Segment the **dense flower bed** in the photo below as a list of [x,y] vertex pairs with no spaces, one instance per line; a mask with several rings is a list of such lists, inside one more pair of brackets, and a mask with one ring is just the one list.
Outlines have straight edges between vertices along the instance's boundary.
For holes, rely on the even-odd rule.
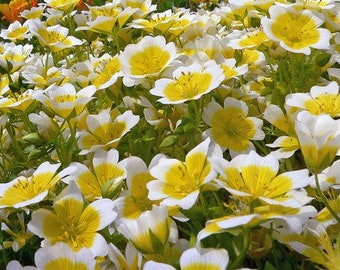
[[340,199],[338,191],[340,184],[340,98],[339,94],[340,68],[340,3],[334,0],[266,0],[192,1],[186,6],[163,10],[164,0],[154,4],[149,0],[116,0],[104,2],[71,0],[45,0],[41,3],[25,0],[13,0],[8,4],[0,4],[0,11],[3,15],[0,34],[0,263],[1,269],[224,269],[339,269],[340,261]]

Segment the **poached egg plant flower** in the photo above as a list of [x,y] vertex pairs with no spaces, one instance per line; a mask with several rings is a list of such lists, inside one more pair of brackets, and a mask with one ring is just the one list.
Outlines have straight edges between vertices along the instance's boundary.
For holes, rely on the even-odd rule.
[[308,169],[315,174],[319,173],[331,164],[336,155],[338,155],[340,143],[340,121],[332,119],[329,115],[323,114],[316,116],[311,115],[308,111],[303,111],[298,113],[295,125],[296,132],[305,163]]
[[250,140],[262,140],[266,136],[262,130],[263,121],[255,117],[247,116],[249,110],[247,104],[244,102],[228,96],[224,101],[224,107],[223,107],[213,100],[207,106],[202,115],[203,120],[212,127],[205,132],[210,137],[223,148],[230,150],[232,157],[237,153],[243,153],[248,152],[252,149],[255,149]]
[[279,42],[281,46],[288,51],[296,53],[302,53],[308,56],[311,52],[310,48],[323,49],[328,49],[329,47],[331,35],[330,31],[319,27],[324,23],[324,21],[320,14],[316,12],[307,9],[299,10],[293,7],[285,7],[274,5],[269,8],[270,18],[265,17],[260,20],[265,33],[271,40]]
[[156,81],[154,89],[149,90],[151,94],[162,97],[158,101],[164,104],[181,104],[188,100],[196,100],[219,86],[224,79],[223,69],[213,61],[207,61],[204,65],[194,62],[188,66],[183,66],[176,69],[173,73],[172,79],[168,78],[163,78]]
[[179,206],[185,209],[190,209],[196,202],[202,186],[215,178],[216,173],[210,160],[210,156],[221,156],[222,154],[219,148],[210,145],[210,139],[208,138],[190,151],[187,155],[184,162],[176,159],[162,158],[159,161],[155,166],[150,169],[150,174],[157,180],[153,180],[147,183],[147,187],[149,191],[149,195],[148,196],[150,200],[159,200],[163,199],[162,204],[169,206]]
[[61,164],[51,164],[47,161],[41,164],[35,171],[31,176],[19,176],[11,181],[7,183],[0,183],[0,209],[6,207],[10,207],[19,208],[27,206],[41,201],[47,196],[49,192],[60,179],[67,175],[70,171],[70,169],[64,169],[61,173],[56,173]]
[[75,253],[85,247],[90,249],[95,256],[105,256],[108,251],[107,243],[104,237],[97,232],[106,227],[113,222],[117,215],[113,210],[114,204],[112,200],[108,199],[100,199],[95,201],[88,205],[86,205],[80,192],[74,181],[71,181],[67,187],[63,190],[55,200],[53,205],[54,211],[41,208],[32,213],[32,219],[28,224],[29,230],[40,237],[45,239],[44,243],[48,245],[53,245],[59,242],[65,242]]

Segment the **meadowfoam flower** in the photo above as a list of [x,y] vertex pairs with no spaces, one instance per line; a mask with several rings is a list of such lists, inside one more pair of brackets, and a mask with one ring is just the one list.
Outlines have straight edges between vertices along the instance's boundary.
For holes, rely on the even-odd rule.
[[12,73],[19,70],[20,68],[26,64],[27,59],[32,51],[33,49],[33,45],[29,44],[25,44],[24,46],[20,45],[14,45],[11,43],[5,43],[8,45],[5,48],[4,52],[0,53],[0,66],[4,69],[9,73]]
[[142,17],[156,10],[156,5],[153,5],[151,0],[121,0],[120,2],[123,7],[126,8],[131,7],[129,8],[137,9],[136,14],[138,17]]
[[154,178],[150,173],[145,163],[141,158],[137,157],[129,157],[126,164],[127,175],[126,180],[127,190],[122,192],[121,196],[115,200],[115,209],[117,209],[118,216],[117,219],[124,218],[130,218],[134,219],[139,217],[144,211],[151,210],[153,205],[155,202],[151,201],[148,197],[148,190],[146,186],[151,180],[154,180]]
[[90,249],[86,248],[83,248],[76,252],[70,248],[67,244],[60,242],[53,246],[40,248],[35,254],[34,258],[37,269],[41,270],[58,269],[62,269],[69,270],[73,269],[90,270],[96,270],[96,262],[95,258]]
[[109,249],[108,256],[109,258],[114,264],[118,269],[141,269],[142,259],[142,254],[136,250],[136,248],[129,242],[128,242],[125,248],[125,257],[122,253],[118,248],[111,243],[109,245]]
[[68,11],[73,9],[80,1],[81,0],[44,0],[44,2],[50,7],[59,10],[64,11]]
[[[180,258],[180,269],[183,270],[225,270],[229,262],[229,256],[227,250],[223,249],[203,248],[192,248],[185,250],[182,254]],[[169,265],[152,261],[149,261],[145,263],[143,270],[148,270],[159,269],[164,270],[174,270],[177,269]]]
[[203,120],[212,127],[206,131],[206,134],[224,149],[228,149],[232,154],[248,152],[254,147],[250,140],[264,140],[265,135],[261,128],[262,128],[263,121],[255,117],[247,117],[249,108],[246,103],[230,97],[227,97],[224,101],[224,108],[215,101],[211,101],[204,110],[202,116]]
[[[315,219],[321,224],[325,227],[329,227],[330,225],[334,225],[338,224],[338,222],[335,218],[333,214],[334,213],[331,213],[327,207],[325,207],[316,215]],[[328,203],[329,206],[338,217],[340,216],[340,196],[338,196],[334,198],[330,198],[327,203]]]
[[331,33],[326,29],[320,28],[324,21],[321,17],[320,14],[307,9],[298,10],[293,7],[285,7],[274,5],[269,9],[270,18],[265,17],[260,20],[266,35],[272,40],[279,42],[283,48],[289,51],[297,53],[302,53],[308,55],[312,52],[310,48],[323,49],[329,49],[329,41],[331,37]]
[[33,94],[33,90],[29,89],[19,95],[15,95],[3,97],[0,97],[0,110],[6,112],[8,112],[18,110],[25,112],[28,108],[33,102],[34,101]]
[[19,21],[15,21],[9,25],[7,29],[2,29],[0,35],[1,38],[7,39],[14,42],[17,41],[23,40],[28,37],[27,32],[28,34],[28,30],[29,30],[26,24],[24,24],[22,25]]
[[163,36],[150,37],[152,36],[146,36],[136,44],[130,44],[126,46],[124,50],[119,56],[119,60],[122,66],[122,72],[124,76],[123,82],[129,86],[134,85],[134,80],[136,79],[151,78],[157,76],[177,57],[176,48],[175,44],[171,42],[168,44]]
[[[340,160],[336,160],[328,167],[318,174],[318,179],[320,184],[320,188],[323,192],[324,191],[328,190],[330,187],[334,189],[339,189],[340,187]],[[316,188],[316,184],[314,180],[311,184],[311,187]],[[313,178],[314,179],[314,176],[312,176]]]
[[49,162],[45,161],[37,168],[31,176],[27,177],[23,176],[19,176],[11,181],[7,183],[0,184],[0,208],[9,207],[19,208],[27,206],[41,201],[47,196],[49,192],[59,180],[66,176],[69,172],[69,170],[64,170],[59,173],[56,173],[61,164],[50,164]]
[[34,93],[34,98],[42,103],[57,115],[67,119],[74,111],[77,116],[81,113],[96,91],[96,88],[92,85],[84,88],[77,92],[75,88],[71,83],[67,83],[61,86],[53,85],[44,90],[36,90]]
[[137,250],[144,254],[154,254],[161,253],[165,246],[168,242],[170,233],[170,219],[169,219],[167,207],[163,205],[164,206],[155,206],[149,211],[143,213],[136,219],[126,219],[121,222],[117,225],[117,230],[121,233],[135,246]]
[[75,252],[79,251],[83,248],[89,248],[95,256],[105,256],[107,253],[107,243],[103,236],[96,232],[103,229],[113,222],[117,215],[113,210],[114,204],[112,200],[108,199],[100,199],[95,201],[88,205],[86,205],[77,186],[74,181],[71,181],[67,188],[55,199],[53,207],[54,211],[41,208],[32,213],[32,219],[28,224],[29,230],[40,237],[45,239],[46,245],[54,245],[58,242],[64,242]]
[[331,118],[329,115],[323,115],[314,116],[306,111],[298,113],[295,127],[301,150],[307,167],[314,173],[319,173],[331,164],[335,156],[338,153],[340,144],[340,122]]
[[149,191],[148,199],[155,200],[163,200],[162,203],[168,206],[179,206],[185,209],[191,208],[195,203],[198,197],[201,187],[215,178],[216,174],[210,161],[210,156],[221,156],[221,153],[218,148],[213,145],[210,145],[210,139],[208,138],[190,151],[187,155],[184,162],[175,159],[161,158],[156,165],[151,168],[150,172],[153,177],[157,179],[147,183],[147,187]]
[[203,248],[191,248],[184,251],[180,259],[180,265],[182,270],[200,269],[213,270],[225,270],[229,262],[229,258],[227,250],[223,249]]
[[68,183],[72,180],[76,181],[76,183],[85,199],[92,201],[99,198],[114,198],[121,189],[122,182],[126,176],[125,161],[118,162],[119,154],[117,150],[113,149],[106,151],[99,149],[94,153],[93,162],[93,171],[86,166],[80,163],[71,163],[69,167],[73,172],[69,176],[64,178],[62,182]]
[[298,189],[302,188],[308,185],[311,181],[308,175],[308,170],[306,169],[295,171],[290,171],[278,174],[279,166],[279,162],[274,156],[270,154],[264,157],[259,156],[254,150],[247,154],[238,155],[229,162],[223,159],[215,160],[214,165],[219,174],[217,182],[220,186],[226,189],[239,200],[247,204],[247,205],[258,199],[266,204],[282,205],[282,206],[299,208],[310,200],[302,191],[298,193]]
[[54,186],[57,182],[68,174],[70,170],[64,170],[59,173],[56,173],[61,164],[50,164],[47,160],[37,168],[31,176],[27,177],[23,176],[19,176],[8,183],[0,184],[0,208],[9,207],[19,208],[27,206],[42,201],[46,197],[48,193]]
[[104,54],[97,63],[97,65],[94,69],[94,75],[93,73],[94,78],[92,80],[93,85],[98,89],[104,89],[109,87],[114,84],[121,75],[121,64],[117,56],[112,57],[107,54]]
[[245,31],[247,32],[240,37],[241,38],[236,38],[229,41],[228,46],[232,47],[234,49],[242,49],[247,48],[252,49],[256,49],[262,44],[268,44],[268,38],[264,32],[263,29],[256,29],[254,30],[249,31],[251,32]]
[[313,86],[310,91],[310,93],[296,93],[287,95],[286,100],[286,104],[292,107],[298,107],[296,108],[307,110],[310,114],[314,115],[327,114],[334,118],[339,117],[340,115],[340,106],[339,85],[334,81],[325,86]]
[[210,61],[203,65],[195,62],[187,66],[180,67],[175,70],[172,75],[172,79],[164,78],[157,80],[154,88],[149,91],[152,95],[163,97],[157,100],[164,104],[179,104],[189,100],[196,100],[219,86],[224,79],[223,71],[215,61]]
[[285,114],[279,106],[273,104],[269,104],[266,108],[263,114],[263,118],[273,125],[277,129],[283,132],[288,135],[280,136],[272,143],[265,145],[274,148],[280,148],[270,153],[274,155],[279,159],[284,158],[289,158],[300,148],[298,140],[296,136],[294,125],[295,125],[294,115],[287,113]]
[[313,262],[324,267],[324,269],[332,269],[337,270],[340,263],[340,237],[337,235],[335,239],[331,238],[324,227],[321,225],[317,225],[315,229],[309,229],[309,234],[305,237],[306,239],[305,243],[296,240],[290,241],[289,246],[306,257]]
[[28,26],[31,33],[38,38],[39,42],[43,47],[47,47],[53,52],[57,52],[62,50],[66,48],[71,48],[75,46],[83,44],[82,41],[72,36],[68,36],[69,29],[64,27],[60,25],[45,26],[40,20],[37,19],[28,21]]
[[60,68],[56,67],[54,63],[52,55],[48,55],[38,56],[36,55],[30,58],[25,67],[25,68],[21,74],[24,78],[26,83],[34,85],[39,88],[44,89],[54,84],[61,84],[65,78],[62,73]]
[[133,127],[137,124],[139,120],[139,116],[134,115],[131,111],[127,111],[120,115],[118,115],[112,112],[112,116],[109,109],[104,109],[96,115],[87,115],[86,122],[87,130],[83,130],[79,131],[79,136],[78,143],[81,149],[84,149],[79,153],[82,155],[92,152],[100,148],[105,148],[109,147],[113,148],[117,146],[121,138]]
[[220,63],[221,68],[223,69],[223,73],[225,77],[225,81],[229,80],[236,77],[244,74],[248,72],[248,65],[246,64],[240,66],[236,66],[236,59],[232,58],[228,59],[226,59]]
[[21,13],[21,17],[25,18],[26,20],[37,19],[41,19],[42,16],[45,8],[45,6],[39,6],[37,7],[35,6],[31,8],[32,9],[22,11]]
[[36,125],[37,125],[37,129],[40,137],[45,140],[50,140],[55,137],[58,133],[58,126],[56,123],[56,119],[51,117],[41,110],[38,114],[34,113],[29,114],[28,117],[30,121],[31,122]]

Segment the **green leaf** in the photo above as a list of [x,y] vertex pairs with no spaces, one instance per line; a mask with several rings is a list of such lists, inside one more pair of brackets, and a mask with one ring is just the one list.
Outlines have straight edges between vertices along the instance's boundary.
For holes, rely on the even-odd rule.
[[267,261],[265,264],[264,269],[265,270],[276,270],[276,269],[271,263]]

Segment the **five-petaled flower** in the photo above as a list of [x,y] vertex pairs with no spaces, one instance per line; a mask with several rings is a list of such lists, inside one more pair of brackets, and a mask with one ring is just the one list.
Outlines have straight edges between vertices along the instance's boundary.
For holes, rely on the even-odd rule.
[[88,205],[86,205],[79,190],[74,181],[71,181],[69,185],[64,190],[55,200],[53,206],[53,211],[45,209],[39,209],[32,214],[32,219],[28,224],[29,230],[40,237],[45,239],[46,244],[50,245],[54,245],[59,242],[63,242],[69,245],[72,250],[76,252],[84,248],[88,248],[96,256],[105,256],[108,251],[106,239],[97,232],[106,227],[113,222],[117,215],[113,210],[114,204],[112,200],[108,199],[100,199],[95,201]]

